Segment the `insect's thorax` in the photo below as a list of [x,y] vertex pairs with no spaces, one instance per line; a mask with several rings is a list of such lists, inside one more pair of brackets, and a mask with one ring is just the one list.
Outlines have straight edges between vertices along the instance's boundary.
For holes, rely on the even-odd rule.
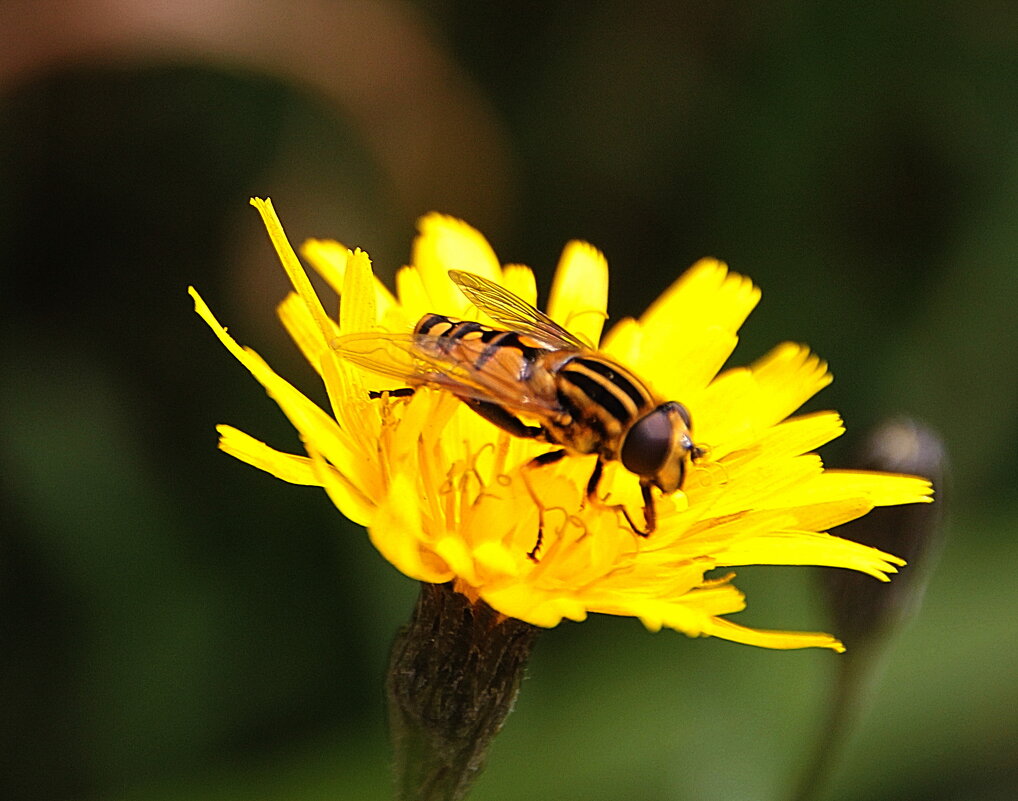
[[559,403],[568,419],[562,421],[560,443],[583,453],[598,453],[609,459],[617,459],[624,436],[631,426],[657,405],[657,400],[640,379],[620,365],[599,354],[573,354],[559,364],[554,372]]

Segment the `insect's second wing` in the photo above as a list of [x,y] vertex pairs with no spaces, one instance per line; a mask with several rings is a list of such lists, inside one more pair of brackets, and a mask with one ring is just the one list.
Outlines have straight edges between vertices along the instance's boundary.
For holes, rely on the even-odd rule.
[[373,373],[402,381],[414,386],[419,386],[427,381],[427,376],[432,369],[426,360],[419,357],[415,348],[415,334],[360,333],[340,336],[331,340],[330,346],[343,359]]
[[555,348],[574,350],[590,350],[591,346],[568,331],[542,312],[496,283],[476,274],[451,269],[448,274],[450,278],[476,307],[501,325],[514,331],[528,335]]
[[560,411],[557,400],[534,393],[526,382],[522,381],[516,368],[518,359],[488,359],[482,368],[475,367],[474,362],[455,350],[447,338],[418,334],[363,333],[340,336],[329,343],[341,358],[371,372],[401,381],[411,387],[427,386],[447,391],[459,397],[484,401],[525,413],[546,414]]

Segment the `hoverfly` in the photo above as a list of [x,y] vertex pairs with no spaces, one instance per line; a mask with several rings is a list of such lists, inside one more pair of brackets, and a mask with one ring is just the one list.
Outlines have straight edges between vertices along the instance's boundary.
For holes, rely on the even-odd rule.
[[[437,314],[426,314],[409,334],[364,333],[339,336],[330,343],[341,357],[371,372],[403,381],[409,388],[395,391],[395,395],[408,395],[421,386],[447,391],[489,421],[514,436],[547,442],[561,447],[533,458],[529,466],[549,465],[569,454],[598,455],[586,489],[588,499],[595,500],[605,462],[618,461],[639,478],[644,505],[645,528],[639,528],[622,505],[618,507],[635,533],[645,538],[656,529],[656,516],[651,487],[668,494],[682,487],[688,461],[698,459],[704,451],[691,440],[691,418],[685,406],[677,401],[662,401],[631,371],[579,339],[536,308],[494,282],[474,274],[451,269],[449,277],[473,304],[503,328],[498,329]],[[540,530],[537,544],[529,555],[533,558],[542,543]],[[537,421],[537,426],[526,423],[520,416]]]

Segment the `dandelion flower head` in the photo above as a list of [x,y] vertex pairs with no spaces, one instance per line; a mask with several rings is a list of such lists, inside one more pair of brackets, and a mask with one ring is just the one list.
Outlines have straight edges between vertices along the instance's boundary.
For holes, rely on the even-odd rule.
[[[703,259],[681,276],[640,316],[607,325],[608,267],[602,253],[586,243],[570,242],[562,253],[545,311],[557,323],[638,375],[663,399],[680,401],[690,410],[695,441],[706,453],[690,465],[680,491],[655,497],[658,526],[649,538],[638,537],[613,505],[642,508],[638,478],[614,461],[607,463],[598,493],[611,503],[588,503],[586,488],[596,457],[573,455],[541,468],[527,467],[532,458],[553,448],[549,443],[513,437],[478,415],[448,392],[424,388],[405,399],[378,392],[401,386],[339,359],[330,343],[343,333],[409,332],[424,314],[434,313],[491,324],[447,276],[450,269],[474,273],[499,284],[531,305],[538,306],[535,276],[527,266],[501,264],[483,235],[461,221],[434,213],[421,219],[410,265],[398,270],[393,294],[373,275],[367,254],[330,241],[309,241],[302,255],[339,296],[338,313],[330,313],[314,290],[269,201],[253,200],[294,288],[277,309],[285,329],[324,383],[331,408],[321,408],[231,337],[192,288],[197,311],[231,352],[264,387],[299,433],[305,454],[284,453],[228,425],[218,426],[222,450],[287,482],[324,488],[340,513],[366,528],[376,549],[405,575],[422,582],[446,584],[504,615],[547,628],[596,613],[637,617],[651,631],[663,628],[772,648],[826,647],[843,650],[837,638],[822,633],[763,630],[740,625],[727,618],[747,604],[728,569],[749,564],[829,566],[857,570],[884,582],[904,562],[896,556],[826,533],[878,506],[928,501],[932,488],[920,477],[825,469],[815,449],[844,432],[839,414],[829,411],[793,416],[797,409],[832,380],[826,364],[802,344],[783,343],[749,366],[723,368],[736,346],[738,329],[761,297],[757,287],[716,260]],[[530,558],[540,522],[543,534],[539,558]]]

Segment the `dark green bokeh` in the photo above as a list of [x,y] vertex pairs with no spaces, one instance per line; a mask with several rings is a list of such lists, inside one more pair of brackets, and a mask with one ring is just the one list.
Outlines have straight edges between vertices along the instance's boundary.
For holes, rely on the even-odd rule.
[[[0,102],[0,236],[3,244],[2,459],[0,797],[12,799],[383,799],[389,794],[382,689],[388,643],[411,612],[417,588],[378,558],[363,532],[340,518],[322,492],[285,485],[216,452],[213,425],[227,421],[279,447],[300,448],[278,411],[193,314],[185,287],[195,283],[223,322],[297,385],[321,393],[272,316],[286,286],[247,197],[272,196],[292,239],[332,237],[366,248],[386,276],[408,255],[414,220],[399,205],[362,127],[316,92],[275,75],[186,58],[63,65],[11,84]],[[474,80],[504,129],[514,165],[500,223],[487,230],[502,259],[533,264],[545,288],[564,241],[581,236],[605,250],[613,270],[612,315],[636,313],[697,257],[716,254],[763,286],[763,302],[746,327],[735,361],[749,361],[783,338],[807,341],[831,362],[837,381],[809,408],[839,408],[854,431],[896,412],[919,416],[945,435],[957,472],[952,536],[920,617],[901,639],[831,799],[986,799],[1008,797],[1017,778],[1016,599],[1008,568],[1014,554],[1018,338],[1015,333],[1018,171],[1018,13],[1005,4],[890,4],[848,14],[837,4],[788,3],[768,12],[654,3],[477,4],[424,3],[421,17],[449,59]],[[472,797],[479,799],[782,799],[819,725],[833,654],[776,653],[643,631],[633,620],[596,619],[542,636],[518,704]],[[740,620],[764,627],[826,627],[808,569],[758,568],[739,572],[752,605]],[[444,209],[478,223],[467,208]]]

